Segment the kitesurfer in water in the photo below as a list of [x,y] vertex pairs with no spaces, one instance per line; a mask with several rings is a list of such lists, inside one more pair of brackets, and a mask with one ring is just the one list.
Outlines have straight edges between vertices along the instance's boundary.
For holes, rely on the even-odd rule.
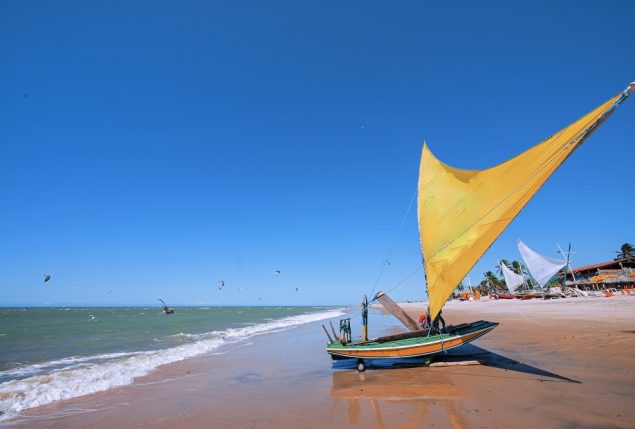
[[164,301],[162,299],[158,299],[164,306],[163,311],[161,311],[165,314],[174,314],[174,310],[166,305]]

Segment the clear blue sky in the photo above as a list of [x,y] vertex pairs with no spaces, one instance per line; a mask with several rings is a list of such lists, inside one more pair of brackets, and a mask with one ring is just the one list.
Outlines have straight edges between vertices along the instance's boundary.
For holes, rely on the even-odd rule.
[[[386,291],[420,264],[420,254],[414,206],[399,229],[400,222],[416,187],[420,151],[424,138],[440,160],[457,167],[475,169],[495,165],[530,147],[619,92],[635,78],[635,3],[629,1],[493,2],[431,2],[179,1],[34,2],[20,0],[1,3],[0,23],[0,305],[97,305],[154,304],[159,296],[173,304],[355,304],[370,290],[391,247],[390,265],[377,287]],[[555,174],[472,270],[473,282],[501,258],[519,259],[514,243],[518,237],[546,256],[557,257],[555,243],[573,242],[575,266],[612,259],[622,242],[634,242],[632,185],[635,126],[635,100],[629,100]],[[424,298],[423,274],[419,272],[391,294],[399,300]],[[227,286],[218,293],[217,282],[223,278]],[[44,285],[42,274],[51,273],[52,280]]]

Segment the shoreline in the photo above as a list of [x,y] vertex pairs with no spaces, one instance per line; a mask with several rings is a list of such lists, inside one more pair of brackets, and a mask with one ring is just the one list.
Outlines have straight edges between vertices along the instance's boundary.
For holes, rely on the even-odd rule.
[[[19,420],[2,422],[10,427],[55,428],[82,427],[106,428],[111,427],[233,427],[401,427],[509,427],[509,421],[519,428],[552,427],[631,427],[635,417],[631,404],[635,394],[632,358],[635,354],[635,296],[554,300],[448,302],[443,314],[448,325],[485,318],[501,323],[495,330],[471,344],[456,349],[465,354],[477,354],[486,365],[438,368],[407,365],[378,370],[370,366],[366,373],[358,373],[352,365],[332,362],[324,350],[326,338],[319,325],[329,320],[309,323],[286,331],[257,336],[216,353],[162,366],[130,385],[25,411]],[[374,335],[401,328],[395,320],[372,310],[370,328]],[[421,303],[401,304],[415,318],[422,311]],[[353,320],[353,336],[359,335],[359,321]]]

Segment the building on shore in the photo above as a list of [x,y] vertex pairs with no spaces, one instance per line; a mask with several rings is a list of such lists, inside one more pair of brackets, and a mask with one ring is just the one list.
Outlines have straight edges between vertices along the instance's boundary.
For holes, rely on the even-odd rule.
[[571,269],[566,275],[566,286],[573,287],[586,291],[592,290],[599,291],[611,289],[621,290],[635,287],[635,258],[630,257],[622,259],[616,259],[612,261],[604,262]]

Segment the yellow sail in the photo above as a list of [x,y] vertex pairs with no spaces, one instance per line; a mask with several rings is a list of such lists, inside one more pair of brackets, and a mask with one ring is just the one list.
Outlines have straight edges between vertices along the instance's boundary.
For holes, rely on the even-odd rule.
[[628,90],[612,98],[583,117],[529,150],[499,165],[483,170],[464,170],[445,165],[436,158],[424,144],[422,154],[418,190],[418,211],[420,238],[425,264],[430,316],[434,319],[452,292],[477,261],[557,168],[607,116],[633,90],[633,85]]

